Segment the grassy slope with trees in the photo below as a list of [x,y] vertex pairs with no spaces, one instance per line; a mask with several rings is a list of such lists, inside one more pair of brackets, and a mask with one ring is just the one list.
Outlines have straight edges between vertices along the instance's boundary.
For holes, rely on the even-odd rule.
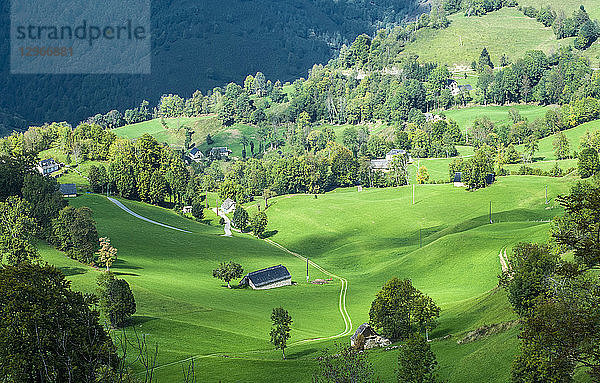
[[[407,45],[404,54],[409,55],[418,55],[421,60],[443,63],[452,67],[459,66],[469,68],[472,61],[477,59],[477,54],[483,47],[487,48],[494,63],[500,63],[501,55],[506,55],[511,62],[520,58],[529,50],[541,50],[547,53],[558,50],[559,47],[573,45],[573,38],[557,40],[551,27],[546,27],[534,19],[529,18],[516,8],[504,8],[497,11],[491,12],[479,17],[475,16],[467,17],[463,11],[447,17],[451,20],[450,26],[445,30],[426,29],[419,31],[416,39]],[[528,0],[518,3],[524,6],[532,6],[538,9],[542,6],[550,5],[554,10],[564,10],[567,17],[573,12],[578,9],[580,4],[584,4],[592,19],[598,18],[600,12],[596,4],[591,1],[566,2],[560,1]],[[594,64],[598,63],[597,51],[600,44],[595,43],[585,54]]]
[[[348,308],[355,327],[366,320],[370,303],[382,283],[392,276],[412,278],[415,286],[434,298],[443,309],[439,327],[431,337],[454,335],[450,340],[433,343],[439,356],[443,375],[453,382],[464,381],[465,375],[499,382],[506,375],[516,344],[511,332],[462,346],[455,344],[462,334],[479,326],[513,319],[502,291],[489,293],[496,285],[500,269],[498,254],[501,248],[523,240],[544,240],[548,226],[535,220],[551,218],[558,210],[545,210],[543,188],[548,182],[551,198],[566,191],[569,180],[523,176],[505,178],[492,187],[472,193],[446,185],[424,185],[417,188],[417,203],[411,206],[411,188],[372,189],[359,194],[353,189],[342,189],[315,198],[302,195],[276,198],[267,212],[270,220],[269,230],[277,230],[274,239],[349,280]],[[191,230],[196,234],[180,233],[137,220],[99,196],[84,196],[70,201],[75,206],[86,205],[93,209],[100,233],[108,235],[119,250],[119,258],[112,268],[115,273],[129,282],[136,297],[138,311],[132,322],[140,332],[147,333],[151,342],[159,342],[159,365],[184,359],[192,355],[226,354],[237,358],[205,357],[196,360],[196,367],[204,380],[234,381],[245,377],[292,376],[298,381],[309,381],[315,357],[328,342],[291,347],[287,353],[291,361],[279,362],[280,353],[271,350],[268,341],[269,313],[273,305],[283,305],[293,316],[292,341],[319,336],[330,336],[342,330],[343,324],[337,310],[338,284],[318,286],[304,283],[304,263],[257,240],[237,235],[232,238],[220,237],[221,229],[188,221],[167,210],[135,202],[124,202],[136,212],[155,220]],[[211,276],[211,271],[218,263],[230,259],[240,262],[247,271],[283,262],[299,285],[271,291],[229,290]],[[95,288],[95,272],[42,245],[42,256],[63,269],[78,290],[91,291]],[[390,368],[396,357],[394,352],[376,351],[372,358],[383,377],[390,380],[393,372]],[[494,361],[505,366],[503,375],[489,369],[489,361],[476,368],[464,369],[465,364],[489,360],[489,350],[499,343],[506,344]],[[181,363],[158,369],[158,376],[165,380],[180,377]],[[489,200],[494,200],[494,225],[486,225]],[[419,248],[419,229],[415,222],[422,228],[422,248]],[[311,278],[324,277],[311,268]],[[251,350],[265,350],[248,354]]]

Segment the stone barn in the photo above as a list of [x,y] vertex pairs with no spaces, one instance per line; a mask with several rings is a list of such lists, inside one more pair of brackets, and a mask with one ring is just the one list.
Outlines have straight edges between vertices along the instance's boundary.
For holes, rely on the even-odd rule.
[[377,347],[386,347],[392,344],[389,339],[383,337],[376,333],[374,329],[367,323],[362,323],[351,337],[351,346],[357,349],[369,349]]
[[240,282],[240,286],[249,286],[253,289],[258,290],[275,288],[284,286],[288,286],[292,284],[291,275],[285,266],[279,265],[252,272],[243,277],[243,278]]

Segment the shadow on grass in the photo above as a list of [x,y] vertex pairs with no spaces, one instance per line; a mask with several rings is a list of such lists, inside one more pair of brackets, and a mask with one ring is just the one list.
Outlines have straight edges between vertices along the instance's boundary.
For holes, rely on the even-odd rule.
[[138,276],[140,275],[135,273],[119,272],[113,272],[114,275],[125,276]]
[[278,232],[278,230],[271,230],[269,231],[265,231],[261,236],[262,239],[269,238],[277,234]]
[[286,359],[294,360],[295,359],[299,359],[308,355],[313,354],[319,351],[318,349],[314,348],[310,348],[300,351],[286,354]]
[[112,267],[120,269],[132,270],[136,270],[143,269],[142,267],[129,264],[126,262],[120,259],[118,259],[113,263]]
[[133,315],[127,322],[127,327],[139,325],[155,320],[159,319],[158,318],[150,316],[137,315]]
[[72,267],[66,266],[64,267],[60,267],[59,269],[64,275],[68,277],[69,276],[84,274],[87,270],[81,267]]
[[[243,285],[239,285],[237,284],[231,283],[231,287],[230,290],[241,289],[243,289],[247,287],[248,286]],[[227,288],[229,287],[225,284],[221,285],[222,288]]]

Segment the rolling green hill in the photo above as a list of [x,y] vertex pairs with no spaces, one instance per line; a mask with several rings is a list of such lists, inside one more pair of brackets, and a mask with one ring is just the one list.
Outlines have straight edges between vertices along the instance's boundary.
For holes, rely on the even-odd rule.
[[[267,211],[274,240],[302,254],[349,281],[347,306],[354,328],[368,319],[369,305],[379,287],[392,276],[411,278],[416,287],[433,297],[443,309],[439,327],[432,333],[432,337],[453,336],[450,340],[433,343],[440,357],[443,375],[452,382],[464,381],[456,376],[485,376],[488,381],[500,381],[507,376],[510,357],[515,351],[514,331],[498,335],[481,342],[460,346],[455,343],[465,332],[486,323],[495,323],[513,319],[502,291],[494,293],[500,267],[498,256],[500,249],[523,240],[544,240],[548,227],[544,222],[560,211],[544,206],[544,186],[548,184],[551,197],[566,191],[569,180],[538,177],[506,177],[492,187],[472,193],[447,185],[424,185],[417,187],[416,204],[411,205],[411,187],[367,190],[359,194],[353,189],[340,190],[317,197],[302,195],[277,197]],[[321,286],[304,282],[305,263],[261,241],[240,234],[230,238],[221,237],[222,229],[186,220],[167,210],[134,202],[122,201],[133,211],[154,220],[189,230],[194,234],[182,233],[144,222],[127,214],[101,196],[89,195],[70,200],[74,206],[91,206],[101,234],[109,236],[119,251],[119,259],[112,268],[132,285],[139,309],[133,320],[136,330],[149,335],[150,342],[159,343],[158,377],[171,380],[180,375],[182,360],[195,355],[197,371],[201,371],[203,381],[237,381],[251,375],[255,380],[276,376],[308,382],[318,352],[333,341],[292,346],[288,351],[289,361],[281,362],[268,343],[269,314],[272,307],[282,304],[294,317],[292,341],[338,334],[345,328],[338,310],[339,283]],[[282,263],[288,267],[298,285],[270,291],[229,290],[211,276],[211,271],[220,261],[231,260],[241,262],[247,271]],[[62,268],[79,290],[93,291],[96,272],[41,244],[43,258]],[[397,358],[393,352],[376,351],[372,357],[384,379],[390,379],[393,373],[388,366]],[[490,347],[499,343],[506,345],[491,359],[504,366],[501,374],[489,370]],[[487,224],[490,199],[493,203],[494,226]],[[481,366],[465,370],[460,367],[472,362],[482,362]],[[311,278],[323,278],[322,274],[311,268]],[[229,360],[219,355],[236,356]]]
[[482,49],[487,48],[494,63],[499,63],[502,54],[506,54],[511,61],[523,56],[526,51],[537,49],[549,52],[561,46],[572,44],[572,39],[557,41],[551,28],[546,28],[535,20],[527,17],[521,12],[515,8],[504,8],[480,17],[467,17],[460,13],[450,16],[451,24],[447,29],[438,30],[428,29],[420,31],[415,41],[406,45],[405,55],[418,55],[421,60],[444,63],[455,69],[470,69],[471,62],[477,59]]
[[532,6],[538,9],[544,6],[549,6],[556,11],[563,11],[568,18],[574,11],[576,11],[582,4],[592,19],[596,19],[600,18],[600,8],[595,0],[582,0],[574,1],[552,0],[520,0],[519,4],[523,6]]

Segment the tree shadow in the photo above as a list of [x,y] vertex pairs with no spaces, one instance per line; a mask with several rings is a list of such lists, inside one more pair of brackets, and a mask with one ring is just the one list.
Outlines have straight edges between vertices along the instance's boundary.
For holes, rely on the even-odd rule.
[[[238,285],[237,283],[233,283],[232,281],[230,290],[241,289],[243,289],[247,287],[246,285]],[[224,288],[228,288],[227,284],[222,284],[221,287]]]
[[263,239],[271,237],[277,234],[278,232],[278,230],[272,230],[268,231],[265,231],[261,236]]
[[113,272],[114,275],[127,276],[138,276],[140,275],[135,273],[119,272]]
[[133,265],[130,264],[121,259],[117,259],[113,264],[112,267],[120,269],[124,269],[135,270],[143,269],[142,267]]
[[70,276],[84,274],[87,270],[81,267],[72,267],[66,266],[64,267],[60,267],[59,269],[63,274],[63,275],[67,277]]
[[292,360],[301,358],[308,355],[313,354],[319,351],[317,348],[310,348],[304,350],[292,353],[286,354],[286,359],[290,359]]
[[127,322],[127,327],[132,326],[140,325],[150,321],[157,320],[158,318],[150,316],[138,315],[133,315]]

